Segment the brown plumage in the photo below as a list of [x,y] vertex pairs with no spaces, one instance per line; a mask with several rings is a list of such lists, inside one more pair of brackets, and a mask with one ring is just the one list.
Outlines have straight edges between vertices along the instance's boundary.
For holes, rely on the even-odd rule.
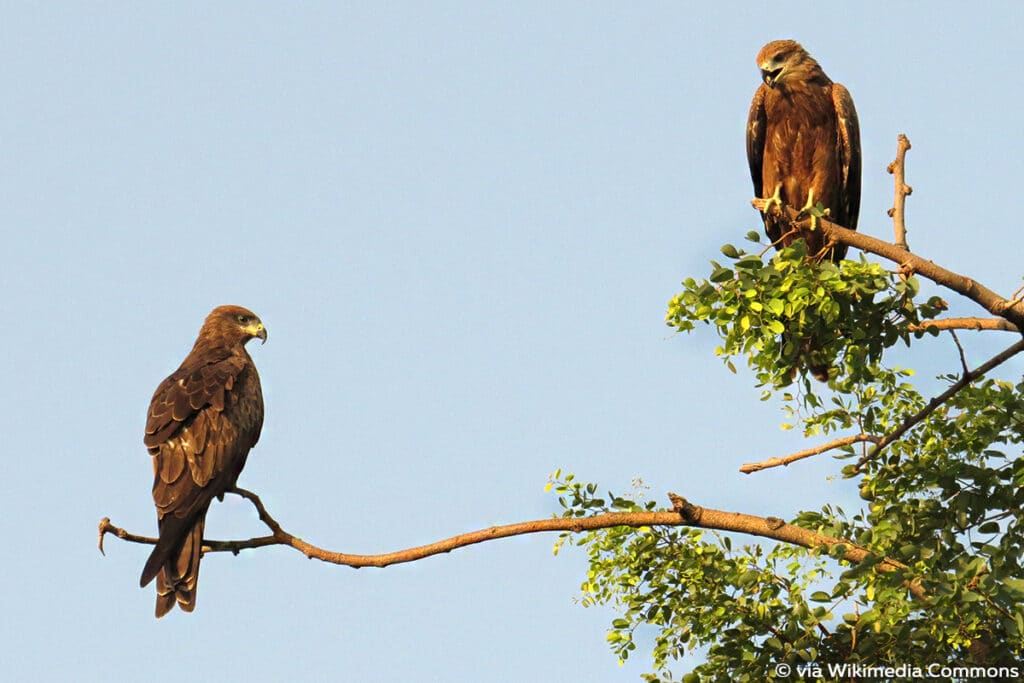
[[[835,262],[843,259],[848,248],[842,244],[825,244],[820,230],[794,231],[784,215],[770,205],[776,201],[797,209],[808,209],[819,203],[829,210],[830,221],[853,230],[857,227],[861,186],[861,158],[859,124],[853,100],[845,87],[830,80],[819,64],[794,40],[777,40],[764,45],[756,57],[763,81],[754,94],[748,117],[746,147],[750,171],[757,199],[761,201],[762,217],[767,235],[780,250],[802,236],[806,242],[808,254],[817,259],[826,257]],[[819,357],[820,342],[812,338],[801,340],[798,353],[816,378],[823,381],[828,380],[829,364]]]
[[[783,204],[799,209],[819,203],[830,210],[830,220],[850,229],[856,229],[859,210],[861,183],[861,155],[858,119],[852,98],[845,87],[830,80],[819,65],[798,42],[778,39],[765,45],[755,57],[764,81],[756,90],[749,113],[746,140],[747,155],[756,197],[762,199],[778,198]],[[768,211],[762,213],[767,234],[780,249],[800,237],[805,237],[809,254],[838,261],[845,257],[846,245],[835,245],[826,253],[820,230],[802,234],[792,233],[779,214]]]
[[264,417],[264,408],[259,376],[244,344],[254,337],[266,341],[267,331],[255,313],[238,306],[218,306],[207,316],[192,349],[179,368],[159,385],[149,405],[144,442],[153,458],[154,475],[153,496],[157,508],[159,540],[146,563],[139,582],[142,587],[157,578],[156,617],[162,617],[177,604],[188,613],[194,609],[206,513],[214,497],[222,499],[224,493],[234,487],[249,452],[259,439]]

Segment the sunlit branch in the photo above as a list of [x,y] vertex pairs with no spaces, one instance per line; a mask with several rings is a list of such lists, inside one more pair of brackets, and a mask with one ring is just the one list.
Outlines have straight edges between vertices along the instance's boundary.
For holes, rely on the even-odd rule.
[[[1024,301],[1008,300],[974,280],[941,267],[900,247],[862,233],[847,229],[824,218],[817,218],[817,223],[827,240],[840,242],[883,257],[900,265],[903,270],[919,274],[974,301],[994,315],[1004,318],[1020,329],[1024,329]],[[810,219],[803,219],[797,210],[787,206],[783,210],[792,223],[808,230],[811,226]]]
[[[491,527],[451,537],[434,543],[393,552],[373,555],[361,555],[329,551],[308,543],[283,530],[268,512],[257,495],[246,490],[236,488],[233,492],[249,500],[256,508],[260,518],[272,532],[272,536],[236,541],[204,540],[204,549],[210,552],[237,552],[243,549],[277,545],[291,546],[310,558],[355,568],[386,566],[418,560],[482,542],[526,534],[557,531],[575,533],[618,527],[686,526],[734,532],[769,538],[811,549],[834,551],[838,546],[843,548],[842,559],[852,563],[860,563],[873,554],[850,541],[823,535],[786,523],[780,519],[728,512],[693,506],[675,494],[669,494],[675,510],[654,512],[615,512],[575,518],[552,518]],[[104,536],[109,533],[129,542],[153,545],[157,539],[132,534],[112,524],[107,517],[99,522],[99,546],[102,553]],[[884,557],[876,566],[885,571],[907,570],[906,565]],[[923,590],[916,583],[907,587],[918,598],[924,599]]]
[[775,457],[759,462],[743,464],[739,469],[740,472],[748,474],[770,468],[781,466],[787,466],[793,462],[827,452],[831,450],[856,443],[869,442],[877,443],[881,437],[867,434],[859,434],[851,436],[840,438],[821,445],[803,450],[781,457]]
[[882,437],[873,448],[856,463],[855,470],[861,471],[864,465],[878,457],[886,446],[902,437],[906,432],[924,420],[933,412],[966,386],[1015,355],[1024,350],[1024,339],[1012,345],[972,371],[966,372],[957,381],[941,394],[931,399],[926,406],[913,415],[905,419],[898,428]]
[[[844,560],[857,564],[872,556],[871,551],[850,541],[817,533],[785,522],[781,519],[714,510],[693,505],[677,494],[669,493],[673,506],[688,526],[735,532],[765,537],[812,549],[823,549],[831,552],[842,546]],[[882,558],[875,567],[883,571],[907,571],[907,565],[889,558]],[[907,582],[907,589],[918,599],[925,600],[926,596],[918,580]]]
[[896,246],[909,251],[909,247],[906,238],[905,211],[905,200],[912,192],[912,188],[905,183],[905,162],[906,152],[912,147],[907,136],[902,133],[898,135],[896,159],[887,166],[887,171],[894,176],[894,205],[888,212],[889,216],[893,218],[894,233]]
[[925,332],[930,329],[943,330],[961,329],[966,330],[998,330],[1014,332],[1020,332],[1016,325],[1003,318],[955,317],[957,318],[945,318],[929,320],[907,326],[912,331],[920,331]]

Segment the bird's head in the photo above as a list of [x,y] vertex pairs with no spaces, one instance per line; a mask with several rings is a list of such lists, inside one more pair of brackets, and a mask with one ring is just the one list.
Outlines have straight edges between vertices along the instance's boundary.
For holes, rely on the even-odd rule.
[[760,50],[756,59],[764,83],[770,88],[779,88],[796,74],[804,74],[803,79],[807,76],[808,72],[820,67],[800,44],[792,40],[777,40],[769,43]]
[[225,305],[214,308],[205,320],[200,334],[200,338],[218,339],[227,345],[232,345],[237,343],[244,344],[253,338],[258,338],[265,343],[267,336],[267,330],[258,316],[244,307],[232,305]]

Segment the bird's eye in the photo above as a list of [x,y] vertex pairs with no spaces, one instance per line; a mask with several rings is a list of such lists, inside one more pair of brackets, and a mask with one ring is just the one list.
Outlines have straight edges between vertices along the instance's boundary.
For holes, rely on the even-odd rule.
[[250,320],[248,316],[243,314],[237,315],[237,319],[240,324],[248,324]]
[[773,62],[775,63],[779,63],[785,60],[786,54],[785,52],[781,52],[776,54],[773,58]]

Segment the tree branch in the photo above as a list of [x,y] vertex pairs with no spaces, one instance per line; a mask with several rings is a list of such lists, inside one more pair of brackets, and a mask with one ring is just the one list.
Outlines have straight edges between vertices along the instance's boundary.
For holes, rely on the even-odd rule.
[[[1024,330],[1024,301],[1008,300],[972,279],[941,267],[902,248],[862,233],[847,229],[824,218],[817,218],[817,223],[827,240],[837,241],[880,256],[900,265],[903,269],[919,273],[925,277],[974,301],[993,314],[1007,320],[1020,330]],[[811,226],[810,219],[803,219],[795,208],[784,206],[783,211],[793,225],[809,230]]]
[[937,330],[951,330],[955,329],[976,330],[998,330],[1016,332],[1020,332],[1016,325],[1003,318],[955,317],[929,320],[908,326],[911,331],[920,331],[925,332],[933,328]]
[[894,176],[894,206],[888,211],[888,215],[893,218],[893,223],[895,239],[895,245],[905,250],[910,251],[906,239],[905,212],[905,200],[912,192],[912,188],[905,183],[905,162],[906,152],[912,147],[907,136],[902,133],[898,135],[896,159],[888,165],[887,171]]
[[743,464],[738,470],[743,473],[748,474],[770,468],[781,466],[788,466],[790,463],[838,448],[856,443],[867,442],[878,443],[882,437],[866,434],[859,434],[837,439],[815,447],[803,450],[781,457],[775,457],[759,462]]
[[856,471],[861,472],[864,465],[878,457],[886,446],[902,437],[907,431],[919,423],[958,392],[975,380],[1017,354],[1024,350],[1024,340],[1020,340],[972,371],[965,372],[963,376],[941,394],[931,399],[926,406],[913,415],[905,419],[898,428],[882,437],[871,451],[858,460],[855,466]]
[[965,375],[970,372],[965,352],[956,334],[955,330],[949,330],[956,346],[961,364],[962,370]]
[[[232,491],[249,500],[257,510],[260,518],[273,532],[273,536],[237,541],[204,540],[204,550],[208,552],[231,552],[237,554],[240,549],[282,545],[295,548],[310,558],[355,568],[370,567],[382,568],[390,565],[411,562],[482,542],[519,535],[556,531],[575,533],[617,527],[685,526],[728,531],[769,538],[812,549],[823,549],[830,552],[839,546],[844,548],[842,559],[856,564],[873,555],[870,551],[850,541],[822,535],[784,522],[780,519],[714,510],[694,506],[675,494],[669,494],[675,510],[656,512],[616,512],[576,518],[552,518],[491,527],[455,536],[433,543],[394,552],[372,555],[359,555],[329,551],[305,542],[282,529],[268,512],[256,494],[241,488]],[[104,536],[109,533],[129,542],[153,545],[158,539],[132,534],[112,524],[109,518],[105,517],[99,522],[99,548],[102,553]],[[876,566],[885,571],[907,570],[908,566],[884,557]],[[924,600],[926,595],[917,581],[907,587],[915,597]]]
[[974,370],[967,369],[963,349],[954,335],[964,372],[960,379],[941,394],[931,399],[927,405],[915,414],[906,418],[895,430],[882,436],[859,434],[837,439],[818,446],[798,451],[782,457],[775,457],[759,462],[743,464],[738,471],[748,474],[770,468],[782,466],[838,448],[856,443],[870,442],[875,444],[874,448],[857,461],[855,470],[860,472],[865,464],[878,457],[885,446],[897,440],[967,385],[1015,355],[1024,350],[1024,340],[1019,341]]
[[[743,533],[777,540],[811,549],[823,549],[831,553],[838,547],[843,547],[842,559],[857,565],[873,555],[871,551],[850,541],[820,534],[788,523],[773,517],[761,517],[739,513],[721,511],[695,506],[676,494],[668,493],[673,506],[687,526]],[[883,571],[903,571],[909,569],[905,564],[889,558],[882,558],[876,566]],[[918,579],[907,583],[907,588],[917,599],[926,600],[926,595]]]

